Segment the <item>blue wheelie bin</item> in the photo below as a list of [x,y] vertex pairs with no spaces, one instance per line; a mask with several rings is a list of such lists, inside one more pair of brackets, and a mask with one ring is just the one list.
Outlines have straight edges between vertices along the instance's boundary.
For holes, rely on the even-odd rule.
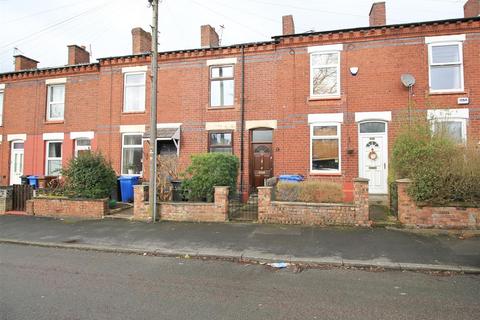
[[279,177],[279,181],[284,182],[290,182],[292,183],[304,181],[304,177],[300,175],[280,175]]
[[120,176],[118,179],[120,183],[121,198],[122,202],[129,202],[133,201],[134,196],[133,187],[134,185],[138,184],[139,177],[137,176]]
[[35,189],[38,189],[38,176],[36,176],[32,175],[27,177],[29,184],[30,185]]

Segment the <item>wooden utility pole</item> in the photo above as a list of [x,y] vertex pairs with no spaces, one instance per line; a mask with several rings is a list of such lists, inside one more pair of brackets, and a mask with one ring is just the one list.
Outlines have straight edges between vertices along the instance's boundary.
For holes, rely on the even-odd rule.
[[152,218],[152,222],[155,223],[157,214],[157,185],[156,181],[157,161],[157,155],[156,151],[157,143],[156,144],[157,136],[157,89],[158,67],[158,6],[159,0],[149,0],[151,6],[153,11],[152,18],[152,41],[151,64],[151,89],[150,112],[150,146],[149,153],[150,163],[149,186],[149,195],[150,213]]

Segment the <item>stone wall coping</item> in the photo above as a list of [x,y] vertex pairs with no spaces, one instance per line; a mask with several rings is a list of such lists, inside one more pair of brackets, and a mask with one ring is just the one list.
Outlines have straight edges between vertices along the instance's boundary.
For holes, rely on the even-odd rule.
[[355,207],[355,204],[341,203],[316,203],[300,202],[296,202],[276,201],[272,201],[271,203],[272,205],[283,206],[304,206],[325,207]]
[[365,182],[365,183],[369,182],[369,179],[365,178],[362,178],[358,177],[360,178],[355,178],[354,177],[353,182]]
[[228,189],[231,187],[227,186],[214,186],[214,188],[224,189]]
[[159,204],[171,205],[178,206],[186,206],[184,205],[191,206],[200,206],[209,205],[213,206],[216,204],[213,202],[187,202],[189,201],[181,202],[171,202],[165,201],[167,202],[159,202]]
[[261,186],[257,187],[257,189],[273,189],[273,187],[271,186]]
[[413,180],[406,178],[402,178],[404,179],[399,179],[395,181],[398,183],[411,183],[412,181]]

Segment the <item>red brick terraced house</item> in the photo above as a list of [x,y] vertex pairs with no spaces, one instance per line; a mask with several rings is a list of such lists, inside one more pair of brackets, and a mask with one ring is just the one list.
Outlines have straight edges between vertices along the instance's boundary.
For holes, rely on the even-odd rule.
[[[158,106],[158,153],[178,153],[182,168],[187,166],[192,154],[208,152],[230,152],[241,158],[241,175],[239,182],[246,191],[263,184],[265,178],[282,174],[300,174],[309,179],[326,179],[341,182],[347,194],[351,194],[353,178],[368,177],[371,194],[386,194],[390,152],[397,132],[409,111],[443,122],[458,141],[480,141],[480,8],[478,0],[469,0],[465,6],[465,18],[393,25],[386,25],[385,3],[375,3],[370,13],[370,27],[295,34],[292,16],[283,17],[283,35],[273,37],[271,41],[224,46],[219,46],[217,32],[208,25],[201,28],[202,48],[159,53]],[[150,34],[137,27],[132,30],[133,53],[127,56],[105,57],[92,64],[87,50],[75,45],[69,46],[68,66],[39,69],[35,60],[22,56],[15,56],[15,71],[0,74],[1,139],[0,158],[0,185],[18,184],[20,175],[52,175],[74,155],[88,150],[99,150],[110,160],[118,174],[148,176],[147,137],[149,117]]]

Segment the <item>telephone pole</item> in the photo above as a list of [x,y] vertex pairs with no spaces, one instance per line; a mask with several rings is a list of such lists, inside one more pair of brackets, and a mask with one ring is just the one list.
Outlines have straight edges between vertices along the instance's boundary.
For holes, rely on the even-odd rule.
[[152,218],[152,222],[155,224],[157,212],[157,185],[156,181],[157,157],[156,149],[157,127],[157,89],[158,67],[158,6],[159,0],[148,0],[153,10],[152,19],[152,41],[151,64],[151,89],[150,112],[150,147],[149,151],[150,161],[149,188],[149,193],[150,213]]

